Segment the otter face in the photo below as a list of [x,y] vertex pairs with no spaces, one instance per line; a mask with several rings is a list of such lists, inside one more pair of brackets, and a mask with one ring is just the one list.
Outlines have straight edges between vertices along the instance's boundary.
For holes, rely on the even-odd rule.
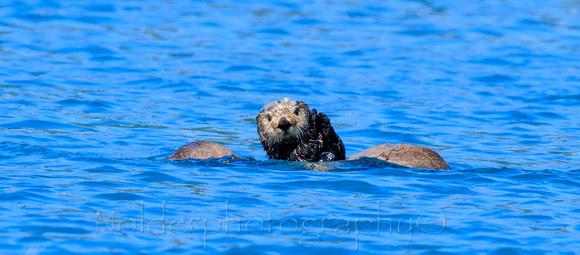
[[286,98],[281,100],[270,103],[262,108],[256,118],[258,126],[258,133],[260,137],[262,145],[266,148],[279,144],[289,144],[298,143],[308,128],[308,120],[310,116],[309,108],[307,104],[301,101],[296,101]]

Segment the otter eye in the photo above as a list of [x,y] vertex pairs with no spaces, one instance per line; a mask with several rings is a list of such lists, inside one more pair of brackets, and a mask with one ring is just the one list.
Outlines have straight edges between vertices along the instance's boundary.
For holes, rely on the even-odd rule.
[[295,115],[299,115],[299,111],[300,109],[299,108],[295,108],[294,113]]
[[267,115],[268,121],[271,121],[272,119],[271,115],[269,114]]

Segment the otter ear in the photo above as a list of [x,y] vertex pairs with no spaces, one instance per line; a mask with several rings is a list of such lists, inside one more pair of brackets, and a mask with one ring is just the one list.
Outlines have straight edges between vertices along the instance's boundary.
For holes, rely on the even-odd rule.
[[260,112],[256,117],[256,121],[258,124],[258,126],[262,117],[262,115]]

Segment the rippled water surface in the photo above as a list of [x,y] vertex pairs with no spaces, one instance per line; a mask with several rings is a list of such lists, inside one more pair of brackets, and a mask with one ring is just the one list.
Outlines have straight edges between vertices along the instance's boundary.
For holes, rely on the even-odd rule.
[[[311,254],[421,253],[563,254],[580,253],[580,107],[580,1],[399,1],[140,1],[5,0],[0,3],[0,204],[0,253],[138,253]],[[301,100],[329,116],[346,145],[347,156],[386,142],[423,145],[438,151],[453,168],[449,171],[396,168],[378,159],[322,164],[270,161],[260,146],[254,117],[264,104],[285,97]],[[165,157],[184,144],[196,140],[211,140],[231,149],[247,160],[165,161]]]

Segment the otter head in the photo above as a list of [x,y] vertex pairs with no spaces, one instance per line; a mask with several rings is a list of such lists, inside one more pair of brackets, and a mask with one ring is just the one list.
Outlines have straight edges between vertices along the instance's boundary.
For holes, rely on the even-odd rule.
[[286,98],[281,100],[273,102],[263,107],[256,118],[258,133],[260,137],[261,143],[271,158],[285,159],[287,152],[284,148],[292,149],[296,147],[306,131],[308,127],[308,120],[310,117],[310,113],[308,105],[301,101],[296,101]]

